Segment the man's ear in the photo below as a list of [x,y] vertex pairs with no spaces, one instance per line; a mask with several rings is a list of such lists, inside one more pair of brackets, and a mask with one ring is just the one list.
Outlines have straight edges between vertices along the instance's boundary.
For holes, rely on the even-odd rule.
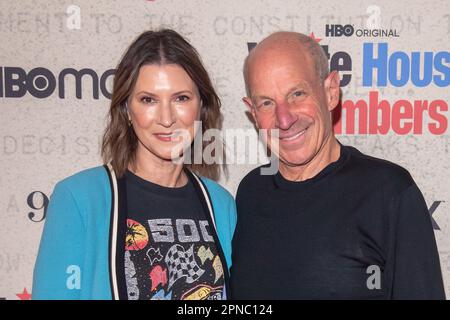
[[243,97],[242,100],[247,107],[248,111],[252,116],[255,126],[258,127],[257,119],[256,118],[255,109],[254,109],[252,100],[248,97]]
[[327,101],[328,110],[331,111],[338,105],[340,96],[340,79],[339,75],[337,71],[332,71],[325,80],[324,83],[325,92]]

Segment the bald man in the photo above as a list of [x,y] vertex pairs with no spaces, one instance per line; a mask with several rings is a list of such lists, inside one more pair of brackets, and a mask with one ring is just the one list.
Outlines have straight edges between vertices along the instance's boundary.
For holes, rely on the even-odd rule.
[[240,183],[237,193],[238,220],[233,242],[233,264],[231,272],[232,299],[445,299],[439,258],[431,221],[423,196],[407,170],[395,164],[368,156],[351,147],[341,145],[333,134],[331,112],[338,105],[340,89],[338,72],[328,72],[328,61],[321,47],[313,39],[298,33],[278,32],[261,41],[249,54],[243,66],[247,95],[243,100],[259,129],[268,129],[268,145],[279,159],[279,171],[273,175],[262,175],[260,168],[251,171]]

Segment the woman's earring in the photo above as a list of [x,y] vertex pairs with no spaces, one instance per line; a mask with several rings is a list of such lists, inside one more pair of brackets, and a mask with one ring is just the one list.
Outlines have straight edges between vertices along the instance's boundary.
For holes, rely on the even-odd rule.
[[128,119],[128,126],[131,127],[132,126],[132,122],[131,119]]

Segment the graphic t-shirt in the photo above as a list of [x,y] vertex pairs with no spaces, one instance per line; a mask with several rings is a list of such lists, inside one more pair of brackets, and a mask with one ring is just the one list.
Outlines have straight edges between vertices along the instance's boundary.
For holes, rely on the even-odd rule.
[[163,187],[143,179],[128,171],[124,174],[126,178],[128,211],[127,220],[125,246],[125,275],[128,299],[133,300],[178,300],[223,299],[224,277],[224,271],[213,236],[214,226],[210,226],[203,209],[191,181],[182,187],[176,188]]

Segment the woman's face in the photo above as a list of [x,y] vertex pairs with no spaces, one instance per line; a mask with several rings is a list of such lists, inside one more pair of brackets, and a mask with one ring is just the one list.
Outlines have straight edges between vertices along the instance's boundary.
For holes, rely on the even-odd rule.
[[148,152],[161,160],[171,160],[181,155],[186,148],[192,143],[195,133],[194,122],[200,119],[201,102],[197,86],[183,68],[175,64],[158,65],[152,64],[142,66],[135,85],[128,102],[128,115],[139,141],[138,145],[137,156]]

